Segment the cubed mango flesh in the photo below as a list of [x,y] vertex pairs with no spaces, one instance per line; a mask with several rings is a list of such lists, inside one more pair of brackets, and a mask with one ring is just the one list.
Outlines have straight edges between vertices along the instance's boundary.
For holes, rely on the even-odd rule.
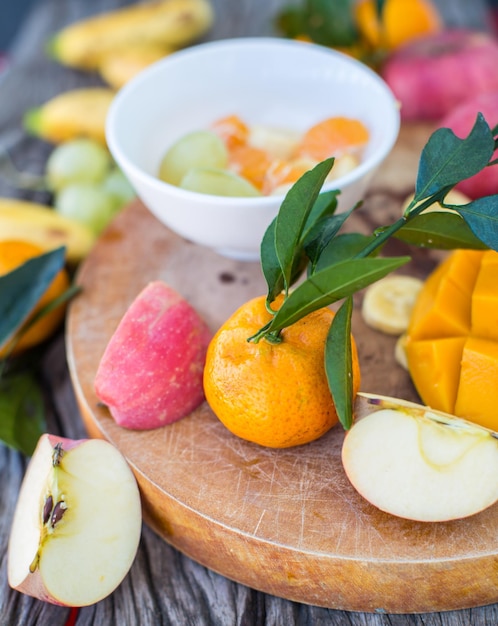
[[459,250],[450,254],[429,276],[420,292],[412,312],[406,340],[406,354],[409,371],[415,386],[423,402],[432,408],[457,415],[498,431],[498,252],[492,251]]

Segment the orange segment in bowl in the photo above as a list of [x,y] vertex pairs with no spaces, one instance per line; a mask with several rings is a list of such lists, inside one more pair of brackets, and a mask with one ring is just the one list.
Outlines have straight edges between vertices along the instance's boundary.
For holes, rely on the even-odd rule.
[[269,194],[276,193],[280,188],[283,192],[285,187],[289,187],[294,183],[305,173],[314,167],[317,162],[306,159],[301,159],[293,161],[286,161],[277,159],[270,164],[267,170],[262,190],[264,194]]
[[348,152],[357,152],[364,148],[369,139],[369,132],[366,126],[360,120],[344,117],[331,117],[320,122],[311,127],[304,135],[298,149],[299,156],[313,159],[317,161],[322,161],[332,156],[337,157]]
[[239,116],[232,114],[216,120],[211,126],[211,130],[217,134],[222,139],[229,150],[237,146],[240,146],[246,144],[249,136],[249,128],[247,125]]
[[272,161],[266,151],[247,145],[239,145],[232,148],[229,152],[229,169],[247,180],[254,185],[257,189],[262,190],[264,184],[266,173]]

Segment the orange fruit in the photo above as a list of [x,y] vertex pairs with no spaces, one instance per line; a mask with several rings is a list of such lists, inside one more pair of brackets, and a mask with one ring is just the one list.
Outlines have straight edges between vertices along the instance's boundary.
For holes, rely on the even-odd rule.
[[365,146],[369,139],[369,132],[365,125],[359,120],[340,116],[325,119],[311,127],[304,135],[298,149],[298,153],[300,157],[310,159],[317,161],[322,161],[333,156],[338,157],[346,153],[355,152],[360,150]]
[[355,16],[358,29],[360,33],[373,48],[384,48],[391,50],[420,36],[440,32],[443,27],[442,19],[434,4],[429,0],[387,0],[383,8],[382,23],[378,18],[375,0],[359,0],[355,7]]
[[459,250],[450,254],[430,275],[425,282],[415,303],[408,328],[405,347],[409,371],[415,386],[424,403],[436,409],[462,417],[494,430],[498,430],[498,318],[498,253],[494,251]]
[[[21,335],[20,339],[16,339],[11,351],[9,343],[0,350],[0,358],[10,355],[18,354],[46,340],[56,329],[63,320],[65,312],[65,306],[59,306],[42,317]],[[0,275],[4,275],[15,269],[30,259],[40,255],[44,252],[41,248],[28,242],[17,240],[5,240],[0,243]],[[64,292],[68,288],[70,283],[67,271],[63,268],[58,273],[37,304],[26,323],[43,308]]]
[[[272,343],[262,338],[257,344],[247,340],[272,319],[265,306],[265,297],[258,297],[243,304],[221,327],[213,338],[208,348],[204,373],[204,388],[207,401],[216,416],[236,436],[266,447],[283,448],[304,444],[319,438],[338,422],[338,418],[328,386],[324,363],[325,342],[334,313],[329,309],[324,308],[310,314],[283,330],[280,343]],[[353,384],[355,395],[360,385],[360,373],[356,348],[353,341]],[[278,308],[283,300],[280,296],[273,306]]]
[[249,134],[249,129],[247,125],[239,116],[233,114],[216,120],[211,126],[211,130],[217,134],[222,139],[229,150],[237,146],[244,145],[247,141]]
[[275,160],[268,166],[262,188],[263,194],[267,195],[273,193],[277,188],[290,186],[296,182],[302,175],[311,169],[317,163],[314,161],[301,159],[292,161]]
[[232,148],[229,152],[229,169],[246,179],[261,191],[263,188],[267,170],[272,162],[271,158],[265,150],[248,145],[239,145]]

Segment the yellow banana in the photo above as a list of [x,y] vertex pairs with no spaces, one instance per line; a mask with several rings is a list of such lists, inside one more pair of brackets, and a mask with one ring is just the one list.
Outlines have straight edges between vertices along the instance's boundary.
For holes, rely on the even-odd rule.
[[20,240],[30,242],[47,251],[65,245],[68,263],[75,264],[84,259],[91,249],[95,241],[95,236],[85,225],[61,216],[49,207],[37,203],[18,200],[10,198],[0,198],[0,241],[11,240]]
[[138,73],[149,65],[172,53],[175,49],[162,46],[164,45],[138,45],[128,46],[122,49],[117,49],[105,54],[101,60],[98,70],[103,80],[111,87],[116,90],[119,89]]
[[105,145],[105,121],[109,107],[115,94],[113,90],[107,87],[89,87],[67,91],[59,94],[42,105],[27,111],[23,120],[26,130],[32,134],[52,143],[61,143],[79,137],[87,137],[95,140]]
[[70,25],[58,32],[48,44],[48,53],[61,64],[84,70],[97,70],[103,58],[109,51],[138,43],[168,46],[176,48],[182,47],[196,40],[211,27],[214,17],[213,10],[209,0],[158,0],[138,3],[80,21]]
[[366,288],[362,305],[362,313],[365,323],[371,327],[386,333],[394,335],[400,335],[407,329],[413,306],[423,283],[420,279],[405,275],[394,275],[386,277]]

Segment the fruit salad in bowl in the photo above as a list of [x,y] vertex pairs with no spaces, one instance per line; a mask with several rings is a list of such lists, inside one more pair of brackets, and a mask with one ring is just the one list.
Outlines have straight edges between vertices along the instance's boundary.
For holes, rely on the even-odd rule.
[[106,136],[111,152],[145,205],[166,226],[188,240],[214,249],[221,254],[243,260],[257,260],[263,234],[277,213],[286,192],[295,179],[321,160],[332,156],[337,160],[324,190],[339,189],[339,210],[347,210],[362,198],[372,177],[395,143],[399,129],[399,112],[395,98],[383,80],[365,65],[339,52],[313,44],[274,38],[241,38],[201,44],[173,54],[144,70],[116,95],[107,117]]

